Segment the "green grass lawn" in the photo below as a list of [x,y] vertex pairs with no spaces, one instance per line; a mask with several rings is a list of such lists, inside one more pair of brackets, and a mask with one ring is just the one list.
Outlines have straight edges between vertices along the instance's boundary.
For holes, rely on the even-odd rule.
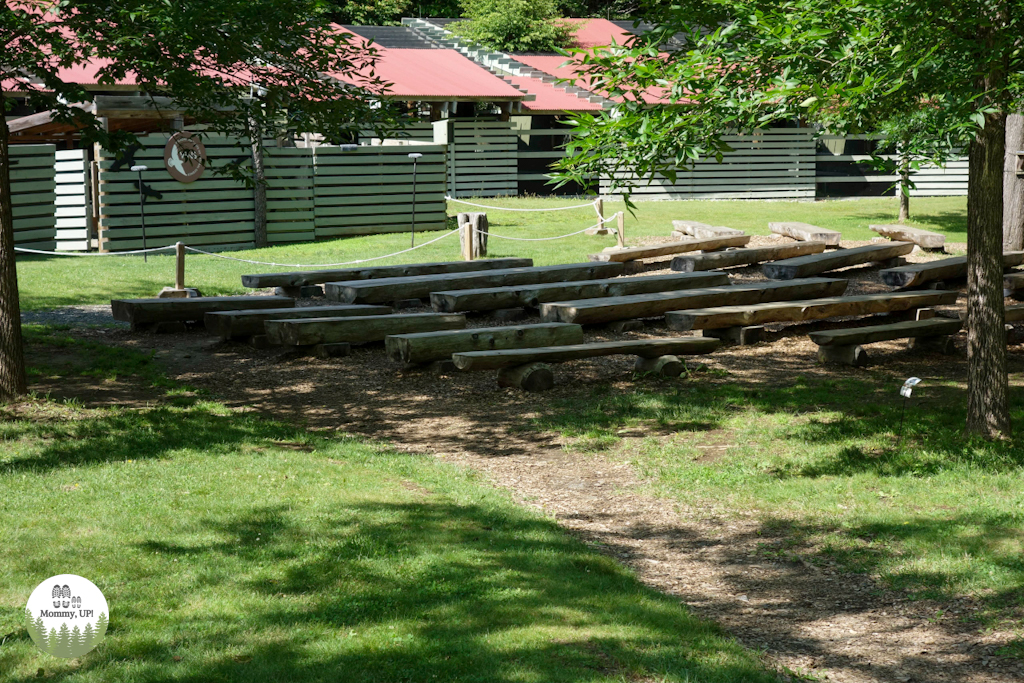
[[[752,655],[674,601],[642,586],[619,565],[564,534],[553,521],[518,507],[462,470],[341,435],[319,435],[231,411],[180,387],[171,387],[164,398],[145,408],[94,409],[42,399],[0,409],[0,677],[6,683],[35,681],[330,682],[383,681],[579,682],[636,680],[750,682],[774,680]],[[102,589],[111,609],[106,641],[81,659],[60,661],[35,649],[22,622],[24,605],[35,584],[60,572],[85,575]],[[131,377],[168,386],[147,356],[85,345],[76,364],[35,366],[36,376]],[[77,342],[36,328],[30,338],[36,354]]]
[[[807,202],[705,201],[639,202],[636,215],[627,215],[626,240],[649,235],[669,235],[672,219],[689,219],[743,229],[755,234],[766,234],[769,221],[802,221],[841,231],[846,239],[869,239],[878,235],[867,228],[869,223],[895,222],[898,202],[891,198]],[[23,309],[34,310],[63,305],[105,303],[111,298],[154,296],[162,287],[174,284],[174,257],[160,254],[143,263],[142,257],[19,257],[18,267]],[[353,261],[396,252],[409,247],[409,234],[389,234],[293,245],[229,254],[241,258],[289,264],[320,264]],[[530,238],[565,235],[594,224],[597,214],[590,208],[550,213],[516,213],[488,211],[493,234]],[[489,255],[493,257],[532,257],[538,266],[587,260],[585,255],[615,244],[615,237],[579,235],[562,240],[543,242],[519,242],[491,238]],[[189,255],[187,259],[187,285],[200,288],[206,295],[244,293],[239,277],[246,273],[283,271],[290,268],[239,263],[207,256]],[[964,197],[912,199],[913,225],[945,233],[951,242],[965,242],[966,202]],[[454,260],[460,259],[457,234],[418,250],[366,265]],[[531,208],[579,204],[582,200],[557,198],[478,200],[486,205]],[[605,214],[609,216],[623,208],[622,202],[605,202]],[[416,237],[419,243],[435,238],[441,233],[424,233]],[[450,214],[474,208],[450,203]]]
[[[563,433],[580,453],[599,452],[630,462],[652,482],[653,491],[699,510],[711,509],[727,516],[752,514],[762,522],[767,537],[761,552],[767,557],[801,557],[814,563],[833,563],[852,571],[869,573],[915,597],[951,598],[971,595],[987,608],[990,621],[1017,628],[1024,609],[1024,449],[1019,440],[992,443],[964,441],[964,386],[937,378],[926,378],[908,404],[902,444],[896,445],[902,401],[896,390],[902,381],[877,371],[861,378],[811,379],[796,376],[772,386],[733,382],[728,376],[699,373],[675,388],[616,391],[606,387],[552,407],[534,426]],[[1014,423],[1024,424],[1024,383],[1015,376],[1011,399]],[[641,427],[652,437],[624,440],[619,433]]]

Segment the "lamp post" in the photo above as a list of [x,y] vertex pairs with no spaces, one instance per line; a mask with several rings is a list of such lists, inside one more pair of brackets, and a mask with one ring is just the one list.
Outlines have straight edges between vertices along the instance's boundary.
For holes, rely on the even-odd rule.
[[422,157],[422,153],[408,153],[408,157],[413,160],[413,190],[412,213],[412,229],[411,246],[415,247],[415,221],[416,217],[417,181],[417,160]]
[[144,255],[144,262],[148,262],[148,254],[144,251],[148,248],[147,245],[144,206],[144,198],[142,180],[142,172],[148,170],[148,167],[144,165],[133,165],[130,170],[138,173],[138,184],[139,194],[140,214]]

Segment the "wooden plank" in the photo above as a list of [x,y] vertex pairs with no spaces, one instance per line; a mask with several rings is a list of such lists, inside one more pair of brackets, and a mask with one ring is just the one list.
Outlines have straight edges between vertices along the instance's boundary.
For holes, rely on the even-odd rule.
[[273,308],[285,308],[294,306],[294,300],[288,297],[274,296],[221,296],[215,297],[182,298],[178,299],[168,298],[120,299],[110,300],[113,319],[138,324],[171,321],[202,321],[207,313],[222,311]]
[[402,299],[427,298],[434,291],[445,291],[463,289],[597,279],[619,275],[623,269],[622,263],[583,263],[540,267],[502,269],[476,273],[452,273],[383,279],[368,281],[328,282],[324,287],[328,299],[342,303],[384,303]]
[[246,275],[242,275],[242,286],[250,288],[257,288],[314,285],[331,282],[403,277],[449,273],[459,273],[512,268],[533,267],[533,259],[513,258],[500,258],[498,259],[482,259],[469,262],[462,261],[448,262],[418,263],[387,266],[363,267],[334,270],[302,271]]
[[846,290],[847,280],[824,278],[810,278],[803,280],[703,288],[697,289],[544,304],[540,306],[541,319],[548,322],[572,322],[582,324],[593,324],[633,318],[659,317],[669,311],[687,308],[741,304],[752,304],[770,301],[788,300],[841,295]]
[[734,249],[717,252],[678,256],[673,259],[670,266],[672,270],[686,272],[704,271],[741,265],[747,265],[823,252],[826,246],[824,242],[816,241],[807,241],[762,247]]
[[1019,305],[1010,305],[1005,307],[1005,322],[1007,323],[1024,321],[1024,304]]
[[859,345],[912,337],[925,337],[955,334],[963,327],[960,320],[952,319],[932,318],[923,320],[907,321],[890,324],[813,332],[809,334],[810,339],[819,346],[840,345]]
[[591,261],[602,261],[623,262],[700,250],[712,250],[727,247],[738,247],[746,245],[751,238],[746,235],[685,240],[648,246],[628,248],[611,248],[600,253],[588,255]]
[[712,238],[745,235],[744,231],[722,226],[714,226],[694,221],[682,220],[672,220],[674,230],[671,236],[682,238],[687,235],[697,238]]
[[524,349],[467,352],[453,354],[453,360],[459,370],[490,370],[536,362],[560,362],[593,357],[625,354],[648,358],[654,358],[667,355],[692,355],[710,353],[721,344],[720,340],[700,337],[683,337],[642,340],[634,340]]
[[434,310],[444,312],[483,311],[526,306],[535,307],[542,303],[680,290],[701,287],[724,286],[729,284],[728,276],[723,273],[693,273],[649,276],[627,277],[560,283],[555,283],[436,292],[432,292],[430,296]]
[[320,306],[262,309],[251,309],[232,311],[222,311],[207,313],[203,319],[207,331],[218,335],[223,339],[236,338],[264,334],[264,321],[274,319],[300,319],[305,318],[386,315],[394,313],[390,306],[343,305],[344,306]]
[[337,318],[329,317],[287,320],[268,320],[263,323],[271,344],[294,346],[303,346],[337,342],[362,343],[384,340],[388,335],[465,328],[465,316],[457,314],[420,313],[412,314],[343,317]]
[[829,246],[840,246],[841,233],[837,231],[823,228],[800,222],[769,222],[769,228],[771,232],[802,241],[820,241]]
[[451,358],[453,353],[474,351],[558,346],[583,343],[582,326],[559,323],[542,323],[537,324],[393,335],[388,336],[385,341],[388,356],[394,360],[407,363],[424,363]]
[[789,279],[812,276],[849,266],[888,260],[911,252],[915,244],[908,242],[891,242],[847,249],[841,249],[825,253],[807,255],[764,264],[762,270],[766,277],[773,279]]
[[[889,286],[902,288],[916,286],[932,281],[965,278],[967,270],[967,258],[962,256],[897,267],[880,271],[883,282]],[[1018,266],[1024,263],[1024,251],[1012,251],[1003,253],[1004,268]]]
[[870,224],[870,229],[884,236],[897,241],[911,242],[925,249],[939,250],[944,249],[945,235],[921,229],[898,224]]
[[740,305],[674,311],[666,313],[666,319],[670,328],[675,330],[714,329],[729,327],[757,325],[769,322],[799,322],[841,316],[849,316],[898,311],[930,306],[955,303],[958,293],[954,291],[927,291],[900,292],[767,303],[746,306]]

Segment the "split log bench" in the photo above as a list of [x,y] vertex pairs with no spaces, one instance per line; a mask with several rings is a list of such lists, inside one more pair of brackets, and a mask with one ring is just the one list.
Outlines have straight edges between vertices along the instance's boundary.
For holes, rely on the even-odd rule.
[[740,230],[723,226],[714,226],[700,222],[684,220],[673,220],[673,231],[670,236],[680,239],[688,237],[699,238],[709,238],[735,236],[740,236],[745,235],[745,232]]
[[582,327],[578,325],[558,323],[543,323],[539,324],[389,335],[385,340],[387,354],[391,359],[409,364],[419,364],[451,359],[453,353],[492,350],[559,346],[584,343]]
[[328,299],[342,303],[386,303],[400,300],[429,298],[431,292],[492,287],[598,279],[612,277],[622,273],[624,266],[620,263],[580,263],[539,267],[503,269],[480,273],[462,273],[429,275],[361,281],[331,282],[324,285]]
[[769,230],[773,233],[783,235],[801,241],[820,241],[831,247],[840,247],[841,233],[835,230],[827,229],[801,222],[769,222]]
[[147,329],[152,326],[171,324],[170,330],[176,324],[179,329],[185,322],[202,322],[207,313],[222,311],[282,308],[294,307],[294,301],[291,297],[271,296],[222,296],[218,297],[118,299],[111,300],[111,311],[115,320],[129,322],[133,330]]
[[921,229],[898,224],[882,224],[876,225],[872,224],[868,227],[881,235],[897,241],[912,242],[923,249],[940,251],[944,250],[945,235]]
[[388,335],[465,328],[465,316],[456,314],[419,313],[371,316],[331,317],[305,319],[285,319],[265,321],[264,326],[269,340],[272,344],[290,346],[311,346],[342,343],[364,343],[384,340]]
[[[931,282],[952,279],[958,279],[966,277],[967,269],[967,260],[965,256],[942,259],[923,263],[912,264],[880,271],[883,282],[890,286],[898,288],[916,287]],[[1003,254],[1003,262],[1004,268],[1008,268],[1021,265],[1024,261],[1024,251],[1010,251]]]
[[910,348],[945,353],[950,353],[952,349],[952,340],[949,335],[955,334],[961,330],[961,320],[933,318],[923,320],[907,321],[890,324],[832,330],[810,333],[809,338],[819,346],[818,358],[821,363],[831,362],[855,366],[862,366],[868,364],[868,356],[861,345],[906,338],[910,338]]
[[824,252],[826,244],[820,241],[808,241],[762,247],[732,249],[724,251],[678,256],[673,259],[670,266],[672,270],[686,272],[704,271],[740,265],[750,265],[767,261],[773,261]]
[[421,263],[387,266],[365,267],[330,270],[301,271],[244,275],[241,278],[243,286],[250,288],[264,288],[275,287],[299,289],[303,286],[320,285],[330,282],[413,276],[448,273],[470,272],[534,266],[532,259],[518,258],[501,258],[497,259],[465,261]]
[[953,291],[930,290],[926,291],[898,292],[765,303],[748,306],[726,306],[666,312],[666,321],[671,329],[684,331],[697,329],[708,330],[742,327],[773,322],[801,322],[841,316],[853,316],[902,311],[931,306],[955,303],[959,292]]
[[636,367],[638,371],[659,373],[668,376],[678,376],[684,368],[678,356],[711,353],[721,344],[718,340],[695,337],[605,342],[511,350],[479,351],[453,354],[452,358],[457,368],[465,371],[498,369],[498,383],[502,386],[512,386],[531,391],[549,390],[554,384],[553,372],[547,363],[560,362],[602,356],[625,354],[638,356]]
[[264,322],[269,320],[380,315],[392,314],[394,310],[389,306],[365,305],[342,305],[340,306],[316,306],[297,308],[253,309],[233,311],[220,311],[208,313],[204,316],[204,323],[208,332],[218,335],[222,340],[245,338],[265,334]]
[[723,286],[730,284],[728,276],[723,273],[683,273],[674,274],[616,278],[570,282],[461,290],[446,292],[431,292],[430,297],[433,310],[442,312],[482,311],[521,307],[537,307],[540,303],[681,290],[700,287]]
[[816,275],[845,267],[873,262],[888,261],[909,253],[913,250],[915,244],[908,242],[894,242],[832,251],[828,253],[813,254],[764,264],[761,269],[767,278],[783,280]]
[[548,322],[562,322],[582,324],[594,324],[636,318],[660,317],[667,312],[687,308],[741,304],[753,304],[768,301],[789,300],[841,295],[846,289],[847,279],[809,278],[803,280],[703,288],[646,294],[571,301],[542,304],[540,308],[541,320]]
[[587,257],[592,261],[607,262],[623,262],[702,250],[714,250],[729,247],[738,247],[746,245],[752,237],[744,234],[729,236],[724,236],[701,239],[692,239],[646,246],[626,248],[610,248],[600,253],[592,254]]

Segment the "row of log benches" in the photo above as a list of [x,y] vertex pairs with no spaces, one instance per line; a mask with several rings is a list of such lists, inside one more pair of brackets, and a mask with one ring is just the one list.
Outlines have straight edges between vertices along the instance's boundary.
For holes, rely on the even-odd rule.
[[[683,371],[678,356],[709,353],[725,341],[754,343],[765,322],[801,322],[834,317],[903,312],[956,302],[957,292],[938,289],[916,289],[845,297],[846,279],[809,276],[854,264],[888,260],[913,248],[913,244],[896,242],[825,253],[823,244],[812,242],[688,255],[667,275],[623,277],[626,261],[597,259],[589,263],[534,267],[529,259],[500,259],[334,270],[244,275],[245,287],[322,287],[332,306],[296,307],[292,296],[249,296],[112,300],[113,316],[139,329],[200,322],[223,339],[250,339],[253,343],[313,348],[321,356],[346,355],[351,344],[385,341],[388,356],[411,365],[450,359],[461,370],[498,370],[498,383],[535,390],[550,387],[554,378],[547,363],[604,355],[629,354],[637,356],[637,369],[673,376]],[[823,360],[863,365],[867,357],[860,345],[908,337],[918,346],[945,351],[949,335],[961,329],[959,320],[925,319],[810,334]],[[703,336],[583,344],[582,325],[664,316],[673,331],[702,330]],[[954,258],[882,271],[885,281],[904,288],[962,277],[966,270],[965,258]],[[519,307],[540,308],[541,324],[466,329],[466,313]],[[764,271],[776,281],[731,285],[727,274],[704,266],[724,267],[768,260],[795,246],[802,255],[764,264]],[[395,303],[430,300],[434,313],[395,313]],[[719,237],[685,240],[689,249],[711,249]],[[1024,252],[1011,252],[1004,256],[1007,267],[1024,262]],[[1024,307],[1008,307],[1007,322],[1024,319]],[[1019,274],[1008,274],[1007,281],[1020,282]]]

